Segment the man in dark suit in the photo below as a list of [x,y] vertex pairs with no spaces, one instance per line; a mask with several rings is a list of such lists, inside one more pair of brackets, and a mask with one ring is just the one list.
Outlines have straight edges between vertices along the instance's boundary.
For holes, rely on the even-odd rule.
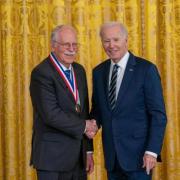
[[107,171],[109,180],[150,180],[152,175],[152,170],[155,166],[158,158],[160,154],[163,141],[166,123],[166,115],[160,79],[158,71],[155,65],[148,61],[142,58],[134,56],[131,52],[128,51],[128,44],[127,46],[128,34],[126,28],[121,24],[117,22],[112,22],[102,25],[100,32],[103,47],[106,53],[110,58],[93,69],[93,91],[91,117],[96,119],[98,126],[102,128],[102,133],[103,147],[105,159],[105,164]]
[[78,48],[76,31],[73,27],[66,25],[58,26],[52,31],[51,38],[51,45],[52,51],[49,56],[33,69],[31,76],[30,91],[32,101],[34,118],[33,129],[32,145],[31,164],[36,168],[37,172],[38,180],[86,180],[86,170],[90,173],[93,171],[93,160],[92,153],[93,149],[92,140],[87,139],[89,130],[92,130],[95,126],[94,122],[89,120],[89,108],[87,84],[85,70],[80,64],[74,62]]

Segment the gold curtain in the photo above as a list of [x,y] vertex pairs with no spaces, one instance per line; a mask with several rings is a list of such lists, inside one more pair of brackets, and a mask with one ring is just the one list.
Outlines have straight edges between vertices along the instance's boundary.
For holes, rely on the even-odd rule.
[[[100,25],[104,22],[115,20],[121,21],[127,26],[129,33],[129,49],[136,54],[144,57],[152,61],[158,66],[161,76],[163,87],[168,118],[168,122],[162,154],[163,162],[157,165],[154,171],[154,180],[176,180],[180,179],[180,77],[180,0],[0,0],[0,180],[35,180],[36,178],[34,171],[29,165],[32,127],[32,110],[29,92],[29,85],[30,75],[32,68],[48,55],[50,49],[49,42],[51,29],[59,24],[65,23],[72,24],[77,29],[79,41],[81,45],[79,55],[77,61],[83,65],[87,71],[89,90],[90,96],[92,91],[91,76],[92,68],[102,61],[106,56],[102,49],[100,39],[98,34]],[[99,132],[95,138],[94,144],[95,150],[94,154],[95,164],[95,170],[88,180],[106,180],[106,173],[104,169],[104,163],[101,142],[101,132]]]

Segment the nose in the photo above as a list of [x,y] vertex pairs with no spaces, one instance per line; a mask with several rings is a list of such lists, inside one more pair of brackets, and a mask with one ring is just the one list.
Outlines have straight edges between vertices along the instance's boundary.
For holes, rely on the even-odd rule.
[[69,44],[69,49],[70,51],[74,51],[74,49],[73,44]]
[[114,46],[114,44],[111,40],[109,43],[109,48],[113,48]]

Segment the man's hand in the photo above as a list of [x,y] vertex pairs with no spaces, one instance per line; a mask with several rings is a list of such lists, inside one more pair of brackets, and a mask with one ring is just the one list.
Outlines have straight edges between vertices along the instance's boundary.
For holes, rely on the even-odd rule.
[[86,167],[86,170],[88,174],[91,174],[92,173],[94,169],[94,165],[93,154],[91,153],[87,153]]
[[96,125],[96,120],[92,119],[93,120],[86,120],[86,122],[85,133],[88,138],[91,139],[95,136],[98,130],[97,123]]
[[151,155],[147,154],[145,154],[143,158],[143,166],[141,167],[146,168],[146,171],[149,176],[150,172],[155,166],[157,162],[157,159]]

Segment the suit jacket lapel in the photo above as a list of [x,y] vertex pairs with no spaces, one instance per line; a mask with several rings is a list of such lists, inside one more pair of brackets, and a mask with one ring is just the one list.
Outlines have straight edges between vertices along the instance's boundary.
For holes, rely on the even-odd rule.
[[[134,55],[130,53],[130,54],[127,64],[124,74],[122,82],[120,88],[117,99],[117,102],[115,102],[119,105],[120,102],[123,97],[124,97],[125,93],[126,91],[127,93],[127,89],[132,78],[135,70],[135,65],[136,63]],[[116,105],[115,110],[117,107]]]
[[109,77],[110,69],[111,61],[110,58],[107,62],[105,67],[104,70],[103,74],[104,78],[103,81],[104,79],[103,85],[104,83],[104,87],[106,100],[109,110],[111,110],[111,106],[110,108],[108,93],[109,89]]
[[81,75],[77,68],[75,67],[77,66],[73,66],[75,75],[76,77],[78,91],[80,100],[81,107],[82,106],[84,102],[84,98],[82,97],[84,97],[83,86],[80,84],[82,84]]

